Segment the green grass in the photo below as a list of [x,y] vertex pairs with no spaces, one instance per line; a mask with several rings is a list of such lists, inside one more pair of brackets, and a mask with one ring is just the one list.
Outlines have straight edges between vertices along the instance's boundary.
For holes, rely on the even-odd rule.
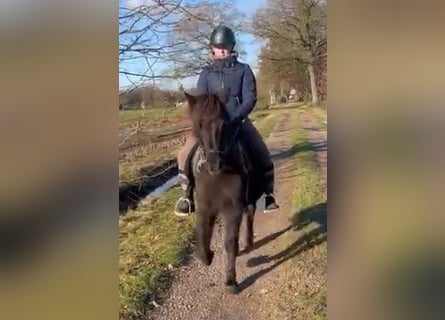
[[184,257],[186,244],[191,241],[194,218],[182,219],[176,217],[173,213],[173,204],[179,196],[181,191],[178,186],[168,191],[154,203],[143,206],[121,218],[119,224],[120,231],[119,244],[120,259],[119,264],[120,318],[129,319],[138,315],[143,311],[144,299],[152,295],[159,286],[162,275],[170,266],[174,267],[179,265]]
[[316,205],[320,198],[320,177],[319,170],[317,166],[316,154],[307,138],[303,129],[299,128],[294,132],[294,142],[295,160],[297,163],[297,168],[296,173],[298,177],[298,183],[294,193],[293,204],[297,212],[306,208]]
[[121,161],[119,164],[119,182],[137,183],[141,180],[143,176],[143,172],[141,172],[140,168],[147,168],[171,159],[175,158],[179,148],[180,148],[180,144],[170,148],[165,148],[160,150],[156,152],[141,152],[140,156],[138,156],[136,160],[130,161]]
[[275,111],[267,111],[269,112],[262,111],[258,111],[255,115],[255,120],[252,119],[252,121],[256,121],[255,125],[262,136],[265,138],[269,137],[269,136],[273,129],[275,125],[280,114],[279,112]]
[[319,320],[327,320],[327,288],[324,286],[316,292],[312,294],[308,293],[309,294],[298,295],[294,298],[294,302],[299,308],[299,310],[304,310],[300,314],[304,319]]
[[[185,249],[189,244],[193,234],[194,217],[183,219],[176,217],[173,213],[174,204],[180,195],[181,191],[179,187],[174,187],[152,202],[141,206],[137,210],[128,212],[125,216],[120,217],[119,226],[119,250],[120,254],[119,267],[120,319],[133,319],[142,313],[144,309],[144,300],[154,294],[163,285],[162,276],[170,265],[174,267],[180,265],[185,256]],[[269,113],[258,117],[257,127],[265,139],[269,135],[278,117],[279,112]]]
[[316,106],[305,106],[300,109],[308,112],[314,116],[315,118],[324,129],[328,128],[327,127],[327,111],[326,107],[320,106],[314,105]]
[[257,109],[249,115],[249,118],[252,122],[257,121],[266,117],[272,113],[274,112],[269,109],[263,110],[259,110]]
[[183,116],[184,112],[184,108],[150,108],[152,109],[138,110],[127,110],[119,111],[119,118],[120,122],[128,122],[135,121],[138,119],[145,120],[149,120],[161,118],[166,118],[170,120],[174,120],[176,118]]
[[325,220],[325,213],[327,209],[327,195],[320,180],[321,176],[317,163],[317,154],[313,149],[303,129],[297,128],[294,133],[293,141],[295,154],[293,159],[296,163],[296,172],[297,178],[292,199],[292,204],[295,212],[291,218],[293,226],[298,226],[297,230],[290,234],[291,242],[302,239],[308,244],[319,240],[319,244],[293,258],[291,279],[297,279],[294,288],[295,294],[292,298],[292,302],[298,309],[302,319],[327,319],[327,308],[326,304],[327,294],[325,274],[327,267],[327,242],[323,240],[327,236],[324,227],[320,224],[320,220]]
[[139,118],[144,119],[148,119],[158,114],[163,111],[157,109],[148,109],[144,110],[127,110],[119,111],[119,118],[120,122],[136,120]]

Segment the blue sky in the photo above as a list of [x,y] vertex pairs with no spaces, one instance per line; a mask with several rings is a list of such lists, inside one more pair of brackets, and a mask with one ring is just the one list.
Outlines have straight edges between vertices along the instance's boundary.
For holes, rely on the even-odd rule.
[[[243,45],[246,55],[242,57],[241,61],[248,63],[254,70],[256,67],[256,63],[257,57],[261,47],[260,43],[252,35],[244,34],[238,37],[238,41],[240,41]],[[249,19],[252,15],[261,5],[265,3],[265,0],[237,0],[237,8],[244,13]],[[189,88],[195,85],[197,80],[196,77],[191,77],[181,81],[181,82],[185,88]],[[120,74],[119,77],[119,86],[122,87],[130,85],[130,83],[125,76]],[[173,83],[170,85],[174,88],[178,88],[178,83]],[[168,81],[161,86],[165,87],[165,86],[169,87]]]
[[[245,34],[239,37],[241,42],[243,42],[243,45],[246,52],[246,56],[242,58],[245,60],[243,61],[249,63],[252,67],[255,67],[256,62],[259,51],[261,47],[260,43],[251,35]],[[246,14],[249,19],[255,12],[255,11],[265,3],[265,0],[237,0],[237,8],[241,11]]]

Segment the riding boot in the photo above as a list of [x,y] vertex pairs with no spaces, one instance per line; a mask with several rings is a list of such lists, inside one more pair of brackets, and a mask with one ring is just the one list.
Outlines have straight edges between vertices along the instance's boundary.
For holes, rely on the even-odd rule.
[[279,209],[279,207],[273,194],[274,188],[274,167],[272,161],[263,176],[264,178],[264,184],[265,188],[264,190],[266,195],[265,198],[265,208],[264,212],[269,213]]
[[175,214],[178,216],[188,216],[195,211],[195,208],[193,194],[193,187],[188,178],[186,174],[182,170],[179,173],[180,184],[183,191],[183,194],[178,200],[175,207]]
[[247,151],[251,159],[254,159],[253,164],[255,171],[259,173],[261,186],[264,186],[264,193],[266,194],[265,201],[265,208],[264,212],[271,212],[277,210],[279,207],[276,202],[275,198],[273,194],[274,188],[274,166],[268,149],[261,135],[252,123],[248,120],[243,122],[241,128],[240,137],[244,147]]

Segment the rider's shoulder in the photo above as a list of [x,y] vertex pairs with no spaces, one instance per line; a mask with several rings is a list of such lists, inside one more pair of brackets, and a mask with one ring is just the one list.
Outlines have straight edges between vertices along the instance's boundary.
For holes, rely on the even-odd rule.
[[212,65],[210,63],[206,63],[206,64],[202,66],[201,71],[202,72],[208,71],[212,69]]
[[240,69],[244,69],[242,70],[249,68],[250,68],[250,66],[247,62],[243,62],[238,60],[236,60],[235,68],[236,67]]

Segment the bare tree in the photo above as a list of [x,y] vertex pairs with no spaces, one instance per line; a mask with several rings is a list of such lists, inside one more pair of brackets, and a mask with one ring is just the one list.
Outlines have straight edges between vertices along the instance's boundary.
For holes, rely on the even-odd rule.
[[166,44],[165,38],[170,33],[172,28],[184,18],[179,15],[181,3],[181,0],[143,0],[135,1],[128,0],[120,2],[119,15],[119,72],[134,79],[137,76],[141,82],[145,78],[153,79],[163,77],[155,71],[157,66],[161,62],[164,55],[175,48]]
[[[169,59],[173,64],[176,76],[185,76],[196,75],[203,66],[208,62],[209,54],[209,37],[213,29],[220,24],[224,24],[232,28],[237,36],[246,29],[245,22],[245,15],[235,8],[235,1],[231,0],[220,0],[216,2],[204,4],[190,9],[188,18],[177,24],[175,31],[171,36],[169,44],[177,43],[177,51],[170,55]],[[235,49],[241,54],[243,54],[242,45],[239,41]]]
[[305,66],[297,60],[291,59],[281,59],[280,56],[284,51],[288,50],[288,44],[272,39],[264,46],[263,46],[259,55],[259,74],[258,78],[259,88],[259,94],[266,94],[261,91],[267,92],[267,95],[275,96],[279,94],[283,95],[284,92],[288,93],[292,89],[296,89],[300,96],[305,94],[309,90],[310,92],[310,85],[308,79],[307,70]]
[[208,38],[212,28],[221,23],[226,23],[232,26],[237,30],[241,30],[243,15],[235,9],[235,2],[231,0],[200,0],[192,2],[186,2],[182,0],[121,0],[119,11],[119,72],[131,79],[141,83],[149,78],[155,86],[154,79],[175,79],[183,78],[196,74],[207,60]]
[[263,56],[272,61],[277,65],[288,65],[292,63],[297,66],[304,66],[309,76],[312,100],[313,104],[317,104],[319,100],[315,67],[321,56],[326,52],[327,36],[326,27],[327,5],[325,1],[319,0],[268,0],[266,6],[259,9],[256,13],[252,23],[252,32],[258,36],[267,40],[270,48]]

